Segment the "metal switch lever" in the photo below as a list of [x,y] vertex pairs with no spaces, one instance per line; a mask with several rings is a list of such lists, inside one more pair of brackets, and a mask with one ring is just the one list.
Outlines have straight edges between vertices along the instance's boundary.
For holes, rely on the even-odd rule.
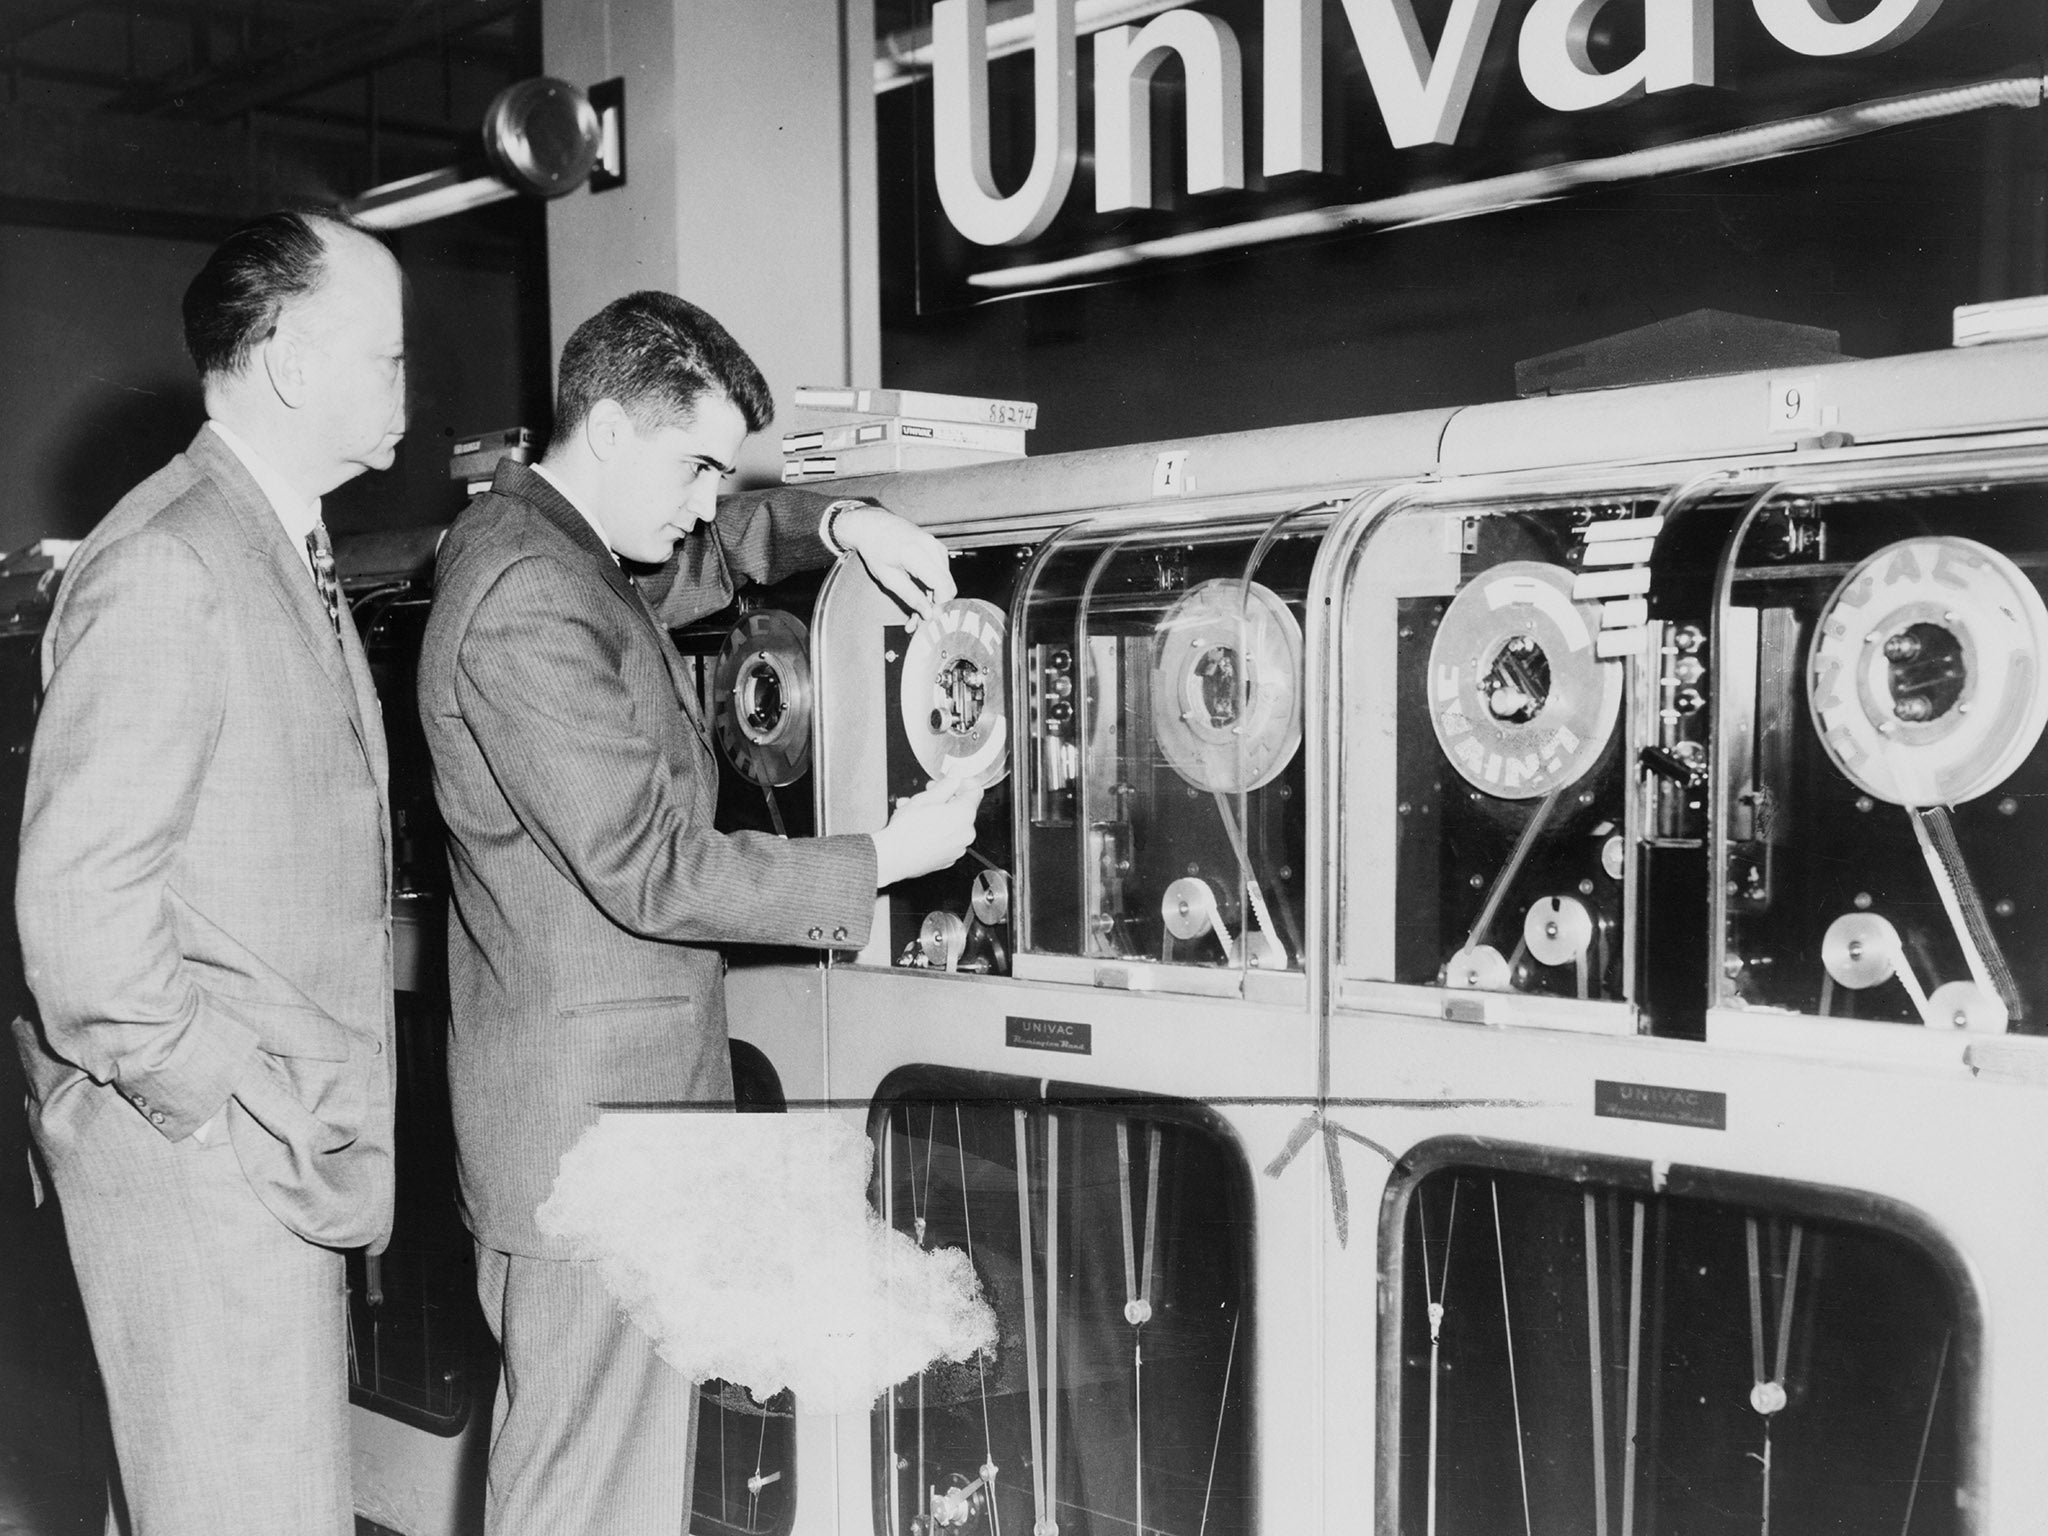
[[1640,751],[1641,764],[1652,773],[1689,790],[1697,790],[1706,786],[1708,775],[1704,761],[1695,761],[1676,751],[1661,746],[1647,746]]

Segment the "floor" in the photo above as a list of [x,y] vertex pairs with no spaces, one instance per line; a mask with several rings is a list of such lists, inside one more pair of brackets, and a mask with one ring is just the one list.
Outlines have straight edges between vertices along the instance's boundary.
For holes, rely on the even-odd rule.
[[112,1457],[99,1378],[64,1242],[61,1219],[53,1205],[37,1208],[30,1188],[21,1072],[11,1039],[0,1043],[0,1536],[99,1536],[104,1523],[106,1478]]
[[[53,1205],[35,1207],[28,1174],[26,1129],[21,1116],[21,1079],[10,1041],[0,1045],[0,1149],[0,1536],[103,1536],[107,1482],[113,1459],[98,1373],[63,1238],[61,1218]],[[357,1536],[396,1536],[366,1521],[358,1521]]]

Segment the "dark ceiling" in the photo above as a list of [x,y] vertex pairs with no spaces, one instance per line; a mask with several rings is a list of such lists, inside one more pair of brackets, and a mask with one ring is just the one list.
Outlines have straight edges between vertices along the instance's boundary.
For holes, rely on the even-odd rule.
[[0,220],[212,236],[254,213],[288,200],[341,200],[379,184],[472,157],[485,107],[504,85],[539,72],[539,0],[5,0],[0,5]]

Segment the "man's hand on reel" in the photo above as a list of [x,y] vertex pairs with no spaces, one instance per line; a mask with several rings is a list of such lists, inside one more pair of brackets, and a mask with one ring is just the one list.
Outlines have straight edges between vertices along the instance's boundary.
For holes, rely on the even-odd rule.
[[915,876],[950,867],[964,855],[974,839],[975,817],[983,791],[975,781],[960,776],[942,776],[922,791],[899,802],[887,826],[872,835],[876,848],[878,889]]
[[949,552],[935,536],[878,505],[847,506],[833,521],[832,539],[861,559],[871,578],[919,620],[931,618],[939,605],[952,601],[958,593],[949,568]]

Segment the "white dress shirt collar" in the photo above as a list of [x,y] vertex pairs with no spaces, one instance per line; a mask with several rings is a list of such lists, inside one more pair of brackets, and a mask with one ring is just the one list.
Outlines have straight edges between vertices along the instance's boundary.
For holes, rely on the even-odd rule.
[[248,443],[219,420],[210,418],[207,424],[251,474],[288,535],[292,546],[311,571],[310,556],[306,548],[306,538],[321,517],[321,499],[303,497]]
[[558,478],[545,469],[545,465],[537,462],[529,467],[543,479],[587,522],[616,563],[619,557],[611,547],[603,529],[589,511],[579,503]]

